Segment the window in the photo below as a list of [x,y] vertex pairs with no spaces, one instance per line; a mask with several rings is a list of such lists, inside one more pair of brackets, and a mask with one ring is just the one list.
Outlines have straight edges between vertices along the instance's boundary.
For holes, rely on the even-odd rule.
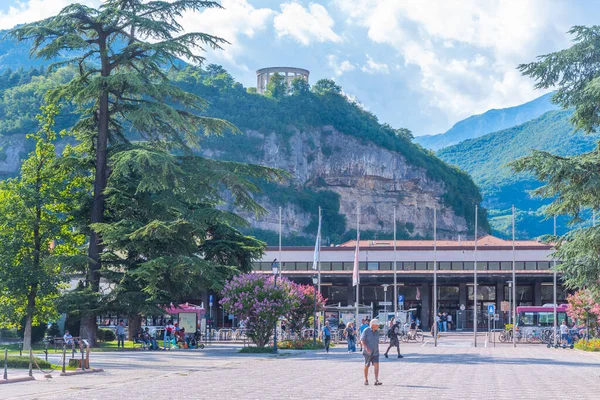
[[379,264],[378,262],[369,262],[367,266],[367,269],[370,270],[378,270]]
[[524,270],[525,268],[524,262],[515,262],[515,269],[518,270]]
[[474,262],[465,262],[464,265],[464,269],[467,270],[473,270],[474,268]]
[[415,270],[415,263],[413,262],[404,262],[403,264],[404,270],[406,270],[410,271]]
[[393,263],[391,262],[380,262],[379,265],[379,269],[382,270],[393,270]]
[[528,270],[536,270],[537,268],[537,263],[535,262],[526,262],[525,265],[525,269]]
[[359,262],[359,270],[366,270],[367,268],[367,263],[365,262]]
[[521,326],[534,326],[535,324],[534,317],[534,313],[532,312],[525,312],[519,314],[518,325]]
[[[496,287],[494,286],[478,285],[477,294],[477,300],[482,301],[496,301]],[[474,295],[474,289],[473,285],[468,285],[468,297],[470,301],[473,301]]]
[[321,270],[324,271],[330,271],[331,269],[331,262],[321,262]]
[[477,262],[477,267],[478,271],[482,270],[486,270],[487,268],[487,262]]
[[489,262],[488,265],[488,269],[491,270],[500,270],[500,262]]
[[548,262],[538,262],[538,270],[546,270],[550,269],[550,263]]
[[[552,304],[554,300],[553,299],[554,294],[553,293],[554,288],[552,284],[546,285],[542,284],[541,290],[541,294],[542,304]],[[567,292],[561,285],[557,285],[557,303],[562,303],[566,300]]]
[[454,270],[462,270],[463,268],[463,263],[461,262],[452,262],[451,265],[451,269]]
[[341,303],[345,304],[348,300],[348,286],[332,286],[328,287],[328,291],[327,295],[328,303]]
[[[288,270],[307,270],[308,268],[308,263],[304,262],[293,263],[289,262],[284,262],[283,270],[287,271]],[[310,267],[312,268],[312,262]]]
[[451,263],[449,262],[439,262],[439,270],[450,270],[451,268]]
[[427,270],[427,262],[416,262],[416,270]]
[[512,262],[508,262],[504,261],[506,262],[501,262],[501,270],[512,270]]
[[338,271],[342,270],[343,264],[342,262],[332,262],[332,270],[337,271]]
[[438,288],[439,298],[437,298],[441,301],[445,301],[452,300],[458,301],[459,299],[459,287],[457,286],[441,286]]
[[252,263],[253,270],[255,270],[256,271],[261,269],[261,263],[259,262],[256,262]]
[[343,265],[343,269],[348,271],[352,271],[354,267],[354,263],[352,262],[344,262]]

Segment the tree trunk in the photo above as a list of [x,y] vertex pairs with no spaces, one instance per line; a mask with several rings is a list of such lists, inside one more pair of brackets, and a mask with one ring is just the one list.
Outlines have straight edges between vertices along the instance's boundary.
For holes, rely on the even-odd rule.
[[36,290],[32,287],[28,296],[26,312],[26,320],[24,332],[23,345],[23,350],[30,350],[32,343],[32,325],[35,308]]
[[[107,153],[109,122],[109,114],[108,93],[102,93],[99,97],[98,122],[98,132],[96,146],[96,170],[95,175],[93,200],[91,210],[91,224],[103,222],[105,207],[105,199],[104,194],[107,184]],[[91,229],[88,253],[89,258],[87,283],[89,288],[94,292],[98,292],[100,284],[100,274],[99,272],[101,265],[100,259],[103,249],[101,238],[97,232]],[[96,335],[97,329],[96,314],[82,316],[80,334],[82,338],[86,338],[91,346],[95,347],[97,342]],[[102,68],[101,76],[106,77],[110,75],[110,70],[106,50],[106,38],[100,41],[101,60]]]
[[136,337],[141,328],[141,323],[142,319],[141,315],[138,314],[128,315],[128,340],[131,341]]

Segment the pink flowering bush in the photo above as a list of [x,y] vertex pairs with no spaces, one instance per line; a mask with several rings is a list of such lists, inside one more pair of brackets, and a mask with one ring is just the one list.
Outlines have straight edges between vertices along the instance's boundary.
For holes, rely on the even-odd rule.
[[[299,299],[299,306],[292,309],[288,316],[288,320],[290,329],[295,332],[300,333],[302,329],[308,325],[308,320],[314,313],[315,290],[314,286],[310,285],[293,284],[292,290],[296,293],[293,295]],[[322,311],[327,301],[325,300],[321,293],[317,292],[316,306],[317,312]]]
[[246,321],[247,336],[258,346],[262,347],[267,344],[273,332],[274,325],[280,316],[287,317],[292,309],[299,307],[302,300],[298,296],[298,292],[293,289],[295,284],[284,278],[278,279],[275,285],[274,277],[250,273],[236,276],[226,284],[221,294],[220,304],[229,312]]
[[585,307],[589,307],[589,314],[590,328],[597,326],[600,322],[600,304],[598,304],[597,299],[589,289],[582,289],[567,297],[567,302],[568,300],[567,313],[570,318],[580,324],[585,323],[588,317]]

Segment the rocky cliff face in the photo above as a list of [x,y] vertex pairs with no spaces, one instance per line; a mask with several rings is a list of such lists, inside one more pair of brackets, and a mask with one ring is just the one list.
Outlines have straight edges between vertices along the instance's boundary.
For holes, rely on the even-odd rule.
[[[244,161],[288,170],[293,177],[291,183],[298,192],[309,188],[316,191],[330,190],[340,195],[339,213],[346,217],[346,230],[356,229],[356,206],[361,205],[361,231],[367,230],[390,234],[393,230],[393,208],[396,207],[398,225],[403,223],[411,236],[431,237],[433,233],[433,207],[438,209],[438,234],[440,238],[465,237],[469,228],[464,218],[455,214],[454,210],[443,203],[445,191],[444,183],[430,179],[423,168],[416,167],[408,163],[403,155],[344,134],[328,126],[303,131],[295,130],[286,135],[271,133],[265,134],[255,131],[246,132],[254,148],[244,155]],[[282,206],[283,233],[314,236],[317,232],[304,232],[317,210],[306,210],[291,201]],[[278,231],[278,206],[268,193],[261,198],[261,203],[268,211],[267,215],[259,219],[249,216],[255,228],[273,231]],[[205,155],[218,158],[231,159],[233,155],[214,146],[203,151]]]

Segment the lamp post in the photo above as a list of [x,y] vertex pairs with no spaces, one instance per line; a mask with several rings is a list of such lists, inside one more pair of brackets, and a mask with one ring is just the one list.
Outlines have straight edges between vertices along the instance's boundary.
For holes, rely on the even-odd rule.
[[509,312],[508,310],[509,318],[509,324],[512,324],[513,322],[512,311],[511,313],[512,307],[512,281],[507,281],[508,286],[509,290]]
[[[277,284],[277,279],[279,271],[279,264],[276,259],[275,259],[272,264],[272,269],[274,277],[274,283],[275,289]],[[273,352],[276,353],[278,352],[277,345],[277,320],[276,318],[274,325],[274,337]]]
[[586,313],[586,347],[589,343],[589,334],[590,330],[589,323],[589,313],[591,309],[589,306],[585,306],[584,309]]
[[384,303],[385,327],[386,332],[388,328],[388,324],[387,305],[387,289],[389,285],[390,284],[384,284],[382,285],[384,292]]
[[317,275],[313,275],[312,280],[313,284],[314,300],[314,304],[313,325],[313,344],[316,344],[316,331],[317,327],[316,322],[317,316],[316,318],[317,313],[316,304],[317,292],[316,287],[318,283],[318,277]]

